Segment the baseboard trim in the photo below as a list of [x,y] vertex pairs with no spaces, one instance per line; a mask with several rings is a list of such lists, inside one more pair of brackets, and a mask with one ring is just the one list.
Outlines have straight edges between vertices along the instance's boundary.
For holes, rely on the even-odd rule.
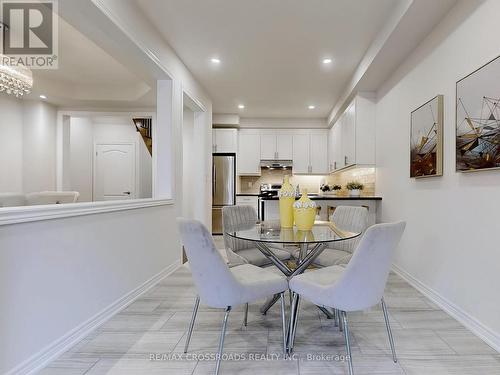
[[393,271],[424,295],[446,312],[462,324],[473,333],[498,352],[500,352],[500,335],[489,328],[455,304],[450,301],[431,288],[426,285],[402,268],[395,264],[393,264]]
[[98,313],[46,347],[9,371],[4,375],[31,375],[43,368],[86,336],[104,323],[117,313],[125,308],[163,279],[171,274],[181,266],[180,259],[173,263],[135,289],[125,295]]

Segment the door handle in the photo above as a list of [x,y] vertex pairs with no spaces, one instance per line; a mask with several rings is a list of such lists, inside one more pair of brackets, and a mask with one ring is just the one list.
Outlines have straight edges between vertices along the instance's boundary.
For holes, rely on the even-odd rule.
[[127,192],[123,192],[123,194],[129,195],[132,193],[129,191],[125,191]]

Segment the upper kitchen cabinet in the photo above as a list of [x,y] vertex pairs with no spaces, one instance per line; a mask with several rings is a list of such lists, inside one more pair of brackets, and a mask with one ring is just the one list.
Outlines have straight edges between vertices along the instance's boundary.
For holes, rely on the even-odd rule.
[[292,160],[293,154],[293,133],[288,130],[269,130],[261,130],[260,142],[261,158],[263,160]]
[[238,144],[237,167],[238,175],[246,175],[257,176],[261,175],[260,161],[261,157],[261,132],[257,129],[243,129],[238,132]]
[[311,130],[310,137],[310,173],[315,174],[324,174],[328,173],[328,161],[327,157],[328,151],[328,137],[327,139],[328,131],[326,130]]
[[343,116],[341,116],[335,125],[329,130],[328,139],[328,146],[329,172],[332,172],[341,167],[342,152],[341,143],[341,134],[342,128],[341,124],[343,121]]
[[212,141],[213,139],[212,151],[215,153],[237,153],[237,138],[238,136],[237,129],[229,128],[214,128],[212,131]]
[[316,129],[312,130],[298,130],[293,133],[293,170],[294,174],[324,174],[328,173],[328,159],[327,155],[328,145],[328,131],[321,129]]
[[375,98],[373,93],[359,93],[354,99],[330,130],[329,139],[329,168],[330,172],[356,165],[375,165]]

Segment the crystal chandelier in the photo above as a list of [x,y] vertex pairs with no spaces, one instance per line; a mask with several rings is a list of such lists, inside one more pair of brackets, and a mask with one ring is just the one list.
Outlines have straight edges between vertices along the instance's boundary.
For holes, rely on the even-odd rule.
[[5,65],[4,62],[3,55],[0,55],[0,92],[5,92],[5,93],[14,95],[17,97],[21,97],[25,94],[29,94],[33,85],[33,79],[31,70],[22,66],[13,66]]

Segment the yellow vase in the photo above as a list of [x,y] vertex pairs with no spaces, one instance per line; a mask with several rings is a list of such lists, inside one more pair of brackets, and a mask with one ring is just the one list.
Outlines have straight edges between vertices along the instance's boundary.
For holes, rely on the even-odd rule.
[[311,200],[307,195],[307,190],[303,189],[302,194],[300,199],[294,203],[293,207],[295,224],[298,230],[303,231],[310,231],[314,224],[316,213],[316,203]]
[[278,193],[279,199],[280,222],[281,228],[292,228],[294,220],[293,213],[293,205],[295,201],[295,191],[294,187],[290,184],[289,179],[289,175],[284,175],[284,181],[282,187]]

